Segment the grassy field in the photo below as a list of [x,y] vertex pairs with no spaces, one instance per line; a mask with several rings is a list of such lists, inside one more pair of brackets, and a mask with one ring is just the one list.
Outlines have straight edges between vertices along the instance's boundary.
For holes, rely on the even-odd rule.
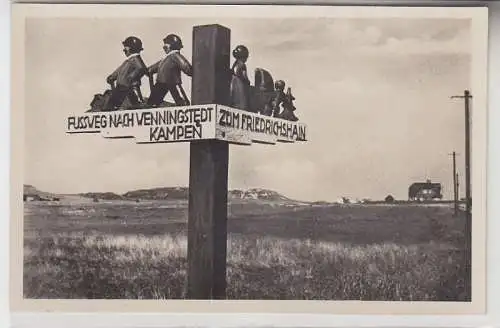
[[[248,203],[230,205],[228,227],[228,248],[227,297],[231,299],[411,300],[415,301],[434,300],[461,301],[470,300],[470,293],[464,290],[463,229],[463,217],[455,218],[451,208],[444,206],[431,207],[402,205],[392,206],[363,206],[287,207]],[[27,298],[96,298],[161,299],[184,298],[187,263],[186,204],[166,203],[141,203],[39,204],[25,202],[24,293]]]

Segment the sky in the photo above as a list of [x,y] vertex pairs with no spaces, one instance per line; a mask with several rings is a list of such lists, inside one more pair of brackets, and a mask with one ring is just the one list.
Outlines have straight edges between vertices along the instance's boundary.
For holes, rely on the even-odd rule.
[[[106,78],[124,59],[121,42],[129,35],[140,37],[144,44],[143,59],[148,66],[163,57],[162,40],[168,33],[176,33],[184,40],[183,54],[191,61],[192,29],[195,25],[218,23],[231,29],[231,49],[241,43],[249,47],[250,55],[247,65],[251,82],[255,68],[260,67],[270,71],[274,79],[283,79],[296,97],[297,117],[308,126],[308,143],[241,146],[231,145],[229,159],[229,188],[269,188],[295,199],[333,201],[341,197],[381,199],[390,194],[399,199],[407,199],[409,184],[429,179],[442,183],[445,198],[452,198],[452,162],[450,153],[456,150],[461,187],[464,183],[464,124],[463,101],[448,98],[470,88],[471,50],[470,21],[458,19],[396,19],[309,18],[271,19],[230,18],[217,20],[200,18],[29,18],[26,23],[25,124],[25,182],[45,191],[63,193],[110,191],[120,193],[140,188],[188,185],[189,165],[189,143],[140,145],[128,140],[107,140],[97,135],[65,135],[66,117],[86,111],[94,95],[106,90]],[[183,76],[184,89],[190,94],[190,77]],[[148,81],[143,79],[143,95],[148,95]]]

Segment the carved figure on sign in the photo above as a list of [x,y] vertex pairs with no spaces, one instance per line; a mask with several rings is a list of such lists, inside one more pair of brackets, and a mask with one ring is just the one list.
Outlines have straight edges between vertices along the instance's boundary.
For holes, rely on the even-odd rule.
[[249,52],[247,48],[243,45],[238,45],[232,52],[234,58],[236,59],[231,69],[232,74],[232,78],[230,86],[230,105],[231,107],[249,111],[250,109],[250,82],[248,78],[247,71],[246,62],[249,56]]
[[85,112],[95,112],[105,110],[106,107],[112,93],[112,91],[108,89],[102,94],[95,94],[90,104],[90,109]]
[[259,113],[266,116],[271,116],[273,111],[272,106],[272,100],[275,94],[274,84],[273,79],[271,75],[267,70],[260,68],[256,68],[254,74],[255,86],[250,86],[251,92],[251,102],[252,112]]
[[277,80],[275,83],[275,95],[271,101],[272,115],[275,117],[280,117],[281,108],[280,106],[285,100],[285,92],[284,94],[285,82],[282,80]]
[[151,76],[155,74],[157,75],[156,82],[153,87],[149,98],[147,102],[148,106],[155,107],[161,105],[165,96],[166,96],[169,91],[177,106],[190,105],[190,102],[182,86],[181,72],[182,72],[191,77],[192,75],[192,66],[189,62],[180,52],[183,47],[182,41],[180,37],[174,34],[168,34],[163,40],[164,43],[163,48],[167,56],[149,67],[148,71]]
[[147,72],[147,68],[142,59],[140,53],[143,49],[141,40],[134,36],[130,36],[123,41],[122,43],[124,47],[123,51],[127,58],[116,70],[107,77],[107,82],[111,87],[111,93],[108,93],[109,96],[105,98],[104,109],[110,111],[118,109],[123,104],[125,100],[128,100],[129,104],[133,106],[137,106],[143,100],[140,91],[141,79]]
[[293,112],[297,109],[296,108],[293,103],[295,99],[291,92],[291,88],[289,86],[283,102],[282,104],[283,106],[283,112],[278,116],[281,118],[291,121],[298,121],[298,119]]

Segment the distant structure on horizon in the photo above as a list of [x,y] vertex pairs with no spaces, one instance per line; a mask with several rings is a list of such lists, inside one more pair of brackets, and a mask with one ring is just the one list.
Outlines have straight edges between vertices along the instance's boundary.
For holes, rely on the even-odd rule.
[[408,193],[408,199],[411,201],[421,201],[436,200],[440,200],[443,198],[442,191],[442,187],[441,183],[432,183],[430,179],[425,182],[417,182],[410,185]]
[[38,201],[58,201],[61,199],[60,198],[56,196],[49,193],[40,191],[31,185],[23,185],[23,201],[25,202]]

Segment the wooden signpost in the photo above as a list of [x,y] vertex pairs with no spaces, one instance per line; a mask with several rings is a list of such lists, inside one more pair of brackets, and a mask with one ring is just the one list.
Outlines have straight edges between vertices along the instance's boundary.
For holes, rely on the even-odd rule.
[[[190,143],[189,203],[188,226],[188,275],[187,298],[191,299],[224,298],[226,287],[227,210],[228,170],[229,146],[227,142],[215,139],[195,141]],[[193,69],[194,73],[192,81],[192,104],[208,104],[212,103],[227,105],[229,100],[230,74],[229,70],[230,56],[230,30],[217,26],[194,27],[193,36],[193,59]]]
[[181,142],[190,142],[188,241],[188,272],[187,299],[225,299],[226,283],[227,214],[229,144],[242,145],[251,145],[255,143],[275,144],[280,142],[289,143],[306,141],[306,126],[301,123],[229,107],[231,74],[230,67],[230,29],[219,25],[194,26],[193,33],[193,50],[192,105],[142,109],[94,112],[67,117],[67,134],[96,133],[106,138],[130,138],[139,144]]

